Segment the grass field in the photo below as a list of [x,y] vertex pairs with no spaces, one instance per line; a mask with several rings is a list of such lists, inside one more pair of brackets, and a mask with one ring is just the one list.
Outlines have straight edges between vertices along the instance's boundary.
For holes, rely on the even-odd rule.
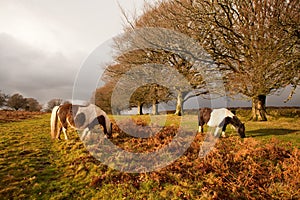
[[[236,134],[234,130],[228,127],[227,138],[220,139],[211,153],[204,158],[198,158],[198,153],[204,136],[198,133],[191,146],[182,157],[170,165],[158,171],[137,174],[120,172],[104,165],[92,157],[81,142],[76,132],[71,132],[71,140],[54,141],[50,139],[49,114],[45,114],[15,122],[0,122],[0,199],[149,199],[255,199],[259,198],[266,199],[300,199],[300,180],[299,176],[300,166],[300,117],[271,117],[268,122],[246,122],[246,137],[243,141]],[[117,127],[114,127],[114,141],[123,147],[135,149],[144,146],[143,141],[138,141],[134,138],[126,137],[119,133]],[[176,116],[168,116],[168,126],[162,134],[171,135],[175,125],[170,122],[175,120]],[[147,123],[147,115],[143,118],[135,118],[143,123]],[[170,138],[163,138],[168,142]]]

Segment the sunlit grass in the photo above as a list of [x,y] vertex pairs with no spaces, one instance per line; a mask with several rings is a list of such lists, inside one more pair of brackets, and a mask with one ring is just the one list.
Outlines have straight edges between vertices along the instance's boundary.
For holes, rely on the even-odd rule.
[[[176,199],[191,198],[210,198],[217,193],[222,194],[218,189],[214,191],[210,189],[213,185],[217,186],[221,175],[213,168],[209,169],[208,164],[202,164],[214,158],[212,154],[208,160],[192,160],[185,155],[174,164],[164,169],[152,173],[132,174],[122,173],[107,167],[92,157],[80,140],[76,131],[69,131],[70,140],[53,141],[50,137],[49,119],[51,115],[47,114],[18,122],[0,123],[1,134],[0,139],[0,199],[127,199],[161,199],[172,198]],[[279,146],[287,146],[283,153],[288,154],[293,148],[285,144],[291,143],[295,146],[300,147],[300,118],[275,117],[266,122],[256,122],[246,121],[246,140],[240,140],[235,130],[229,126],[226,133],[228,137],[220,140],[216,148],[226,156],[238,159],[248,159],[248,157],[238,157],[239,155],[243,156],[250,150],[257,153],[266,146],[275,145],[273,138],[277,138]],[[176,127],[181,125],[197,132],[197,115],[189,115],[183,118],[173,115],[151,116],[145,115],[143,116],[130,116],[135,120],[141,120],[148,124],[156,124],[162,126],[172,126]],[[274,191],[275,196],[281,194],[275,190],[278,185],[282,188],[281,192],[290,186],[283,182],[274,182],[270,190]],[[261,160],[255,161],[247,160],[247,162],[260,162],[264,165],[278,161],[274,160]],[[234,149],[236,145],[240,145],[238,151],[223,152],[223,148]],[[278,169],[282,174],[287,165],[272,169],[274,174]],[[192,154],[195,148],[199,148],[199,143],[195,143],[188,152]],[[109,116],[125,121],[129,116]],[[204,170],[212,171],[204,176],[199,174]],[[240,173],[236,172],[221,181],[236,176]],[[297,166],[297,160],[290,160],[291,165]],[[220,170],[220,174],[227,173],[226,169]],[[220,162],[220,166],[223,161],[217,159],[211,162]],[[273,152],[274,156],[280,157],[277,152]],[[227,163],[237,164],[233,160]],[[275,151],[270,146],[268,151]],[[246,187],[244,192],[249,192]],[[285,191],[288,195],[291,191]],[[197,156],[197,152],[192,156]]]
[[296,146],[300,147],[300,118],[285,118],[281,117],[283,118],[273,119],[269,119],[269,121],[263,122],[252,122],[250,121],[246,123],[246,135],[249,137],[253,137],[267,143],[268,142],[273,138],[276,138],[284,142],[289,142]]

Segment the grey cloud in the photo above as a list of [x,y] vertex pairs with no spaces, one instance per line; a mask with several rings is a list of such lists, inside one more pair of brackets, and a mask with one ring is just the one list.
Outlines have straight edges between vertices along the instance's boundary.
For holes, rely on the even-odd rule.
[[37,98],[39,101],[45,102],[53,98],[59,98],[70,99],[72,96],[72,89],[75,76],[79,66],[80,61],[76,58],[68,58],[61,53],[53,53],[38,49],[21,42],[9,35],[2,33],[0,37],[0,89],[6,93],[10,94],[15,92],[19,92],[25,96]]
[[[71,99],[72,97],[73,85],[78,71],[84,55],[71,56],[67,56],[60,52],[53,53],[33,47],[16,39],[8,34],[0,33],[0,90],[7,94],[12,94],[16,92],[21,93],[23,96],[37,98],[42,104],[53,98]],[[267,106],[300,106],[300,88],[298,88],[292,100],[287,103],[283,102],[289,94],[290,88],[286,88],[280,95],[267,96]],[[99,69],[99,75],[101,74],[100,65],[106,58],[97,56],[92,59],[93,62],[87,66],[90,67]],[[229,106],[251,106],[251,101],[241,101],[233,100],[229,102]],[[79,93],[80,95],[88,97],[91,92],[83,90],[83,93]],[[82,77],[86,80],[91,79],[91,74],[83,74]],[[90,88],[90,85],[83,85],[82,88]],[[88,84],[88,80],[87,82],[83,84]]]

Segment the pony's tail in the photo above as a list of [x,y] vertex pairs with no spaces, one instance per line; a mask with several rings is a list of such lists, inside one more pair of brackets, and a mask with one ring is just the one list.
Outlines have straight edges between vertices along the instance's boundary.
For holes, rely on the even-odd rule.
[[51,135],[52,139],[55,139],[57,131],[57,122],[58,118],[57,116],[57,112],[59,108],[59,106],[55,106],[52,111],[50,123],[51,131]]

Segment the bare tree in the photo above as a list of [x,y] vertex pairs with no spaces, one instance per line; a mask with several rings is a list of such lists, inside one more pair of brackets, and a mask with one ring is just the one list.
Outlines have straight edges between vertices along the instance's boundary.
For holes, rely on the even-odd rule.
[[[142,114],[142,108],[145,104],[146,106],[152,105],[153,109],[152,114],[158,114],[157,104],[160,102],[166,102],[170,100],[172,95],[168,88],[158,84],[151,78],[155,77],[157,79],[162,79],[160,70],[146,70],[145,71],[146,67],[138,67],[138,60],[136,60],[137,65],[127,65],[126,63],[113,65],[107,67],[103,75],[102,80],[106,82],[104,86],[98,89],[97,90],[95,96],[96,102],[99,102],[101,104],[108,102],[111,106],[111,98],[114,98],[113,103],[114,104],[112,109],[118,109],[114,111],[129,109],[133,107],[138,107],[138,114]],[[109,98],[108,100],[102,95],[105,89],[106,94]],[[113,89],[117,91],[114,97],[112,97]],[[125,55],[129,57],[133,56],[132,52]],[[126,98],[129,102],[123,102]],[[111,87],[107,88],[108,83]],[[129,100],[127,97],[130,95]],[[126,57],[123,54],[122,57]],[[119,59],[123,59],[120,56]]]
[[[213,58],[223,76],[230,95],[241,94],[252,100],[252,120],[267,120],[265,110],[266,96],[272,94],[288,85],[296,87],[300,83],[299,50],[299,15],[300,5],[299,0],[204,0],[171,0],[169,1],[161,1],[153,6],[146,7],[144,13],[140,18],[135,18],[127,30],[148,27],[161,27],[184,33],[199,43]],[[178,51],[174,50],[175,38],[166,38],[158,32],[155,38],[162,38],[171,44],[170,49],[160,48],[162,44],[152,40],[147,42],[144,38],[151,38],[151,33],[143,32],[148,37],[141,37],[130,44],[128,38],[122,38],[116,42],[118,49],[122,50],[122,45],[130,45],[139,50],[131,56],[120,57],[119,62],[129,65],[152,62],[166,64],[177,69],[183,74],[191,74],[190,67],[195,63],[187,62]],[[195,87],[199,89],[203,84],[203,77],[195,81]],[[178,92],[178,102],[185,98]],[[151,43],[153,48],[145,47],[145,42]],[[199,94],[208,92],[202,90]],[[177,103],[178,109],[182,103]],[[205,76],[209,74],[200,73]]]
[[30,112],[35,111],[40,111],[42,107],[36,99],[32,98],[26,98],[26,103],[25,110],[28,111],[32,111]]
[[133,93],[130,99],[130,103],[132,107],[137,107],[138,109],[138,113],[139,115],[143,114],[142,109],[144,105],[148,106],[151,105],[152,107],[152,114],[157,116],[158,112],[158,104],[163,102],[167,102],[173,99],[172,95],[173,95],[169,89],[165,87],[155,83],[151,84],[147,84],[140,87]]
[[[128,44],[128,38],[124,37],[116,41],[116,49],[120,51],[121,56],[117,58],[118,62],[124,65],[125,64],[130,66],[140,64],[155,63],[174,68],[188,80],[192,88],[198,90],[193,96],[209,93],[204,87],[205,83],[199,72],[193,68],[193,63],[189,61],[184,57],[191,52],[185,52],[185,55],[180,55],[180,49],[184,49],[184,41],[175,41],[179,38],[172,38],[169,34],[168,38],[156,32],[151,33],[151,31],[143,35],[146,36],[142,39],[134,38],[135,42],[130,44],[135,51],[129,52],[122,52],[122,44]],[[174,13],[180,13],[177,7],[174,8],[174,4],[172,4],[161,2],[161,3],[153,6],[145,7],[144,13],[141,18],[136,19],[132,22],[129,22],[131,28],[135,29],[151,27],[160,27],[167,28],[185,33],[186,31],[182,25],[181,28],[176,28],[181,25],[171,19],[175,17],[178,21]],[[183,83],[182,87],[176,84],[177,87],[171,88],[176,91],[175,99],[177,100],[176,113],[174,114],[181,115],[183,104],[188,98],[193,97],[187,95],[189,92]],[[171,40],[170,43],[166,43],[157,41],[157,38],[163,40]],[[151,42],[152,48],[147,47]],[[169,12],[171,8],[175,12]],[[164,48],[169,45],[170,48]],[[127,20],[128,17],[124,16]],[[130,31],[132,30],[128,29],[126,30]],[[173,42],[173,45],[169,44]],[[165,47],[164,44],[167,44]]]
[[[97,88],[91,100],[94,104],[98,106],[107,113],[110,114],[112,113],[111,103],[111,99],[112,91],[115,86],[116,83],[112,81],[108,82],[106,84],[99,88]],[[119,113],[119,111],[116,112]]]
[[5,94],[0,91],[0,108],[3,106],[5,106],[8,98],[8,95]]
[[204,1],[195,0],[190,3],[183,4],[183,1],[175,0],[180,5],[194,14],[189,17],[194,27],[200,27],[205,30],[208,34],[203,44],[223,70],[227,70],[227,87],[232,94],[242,94],[252,100],[252,116],[253,120],[267,120],[265,109],[266,96],[272,94],[281,89],[291,84],[295,87],[299,84],[300,69],[299,66],[299,37],[300,5],[299,0],[227,0]]
[[58,106],[62,104],[63,102],[63,100],[58,98],[54,98],[56,99],[52,99],[49,101],[48,102],[46,106],[46,110],[47,112],[51,112],[52,109],[56,106]]
[[241,94],[252,100],[252,119],[267,120],[265,110],[266,96],[275,93],[288,85],[292,85],[294,87],[288,99],[290,99],[295,89],[300,82],[299,53],[299,15],[300,5],[299,0],[206,0],[173,0],[171,1],[162,1],[146,10],[143,16],[133,24],[137,27],[145,27],[149,26],[162,27],[182,32],[194,39],[214,58],[225,78],[227,88],[231,95]]
[[16,110],[23,109],[25,109],[27,102],[25,98],[20,94],[16,93],[17,94],[13,94],[10,98],[9,96],[7,103],[7,106]]
[[[113,91],[120,79],[125,73],[131,69],[128,66],[119,64],[113,64],[108,66],[107,66],[101,78],[101,80],[105,82],[105,84],[97,89],[96,90],[92,98],[92,102],[93,102],[107,112],[110,113],[120,114],[121,111],[126,109],[130,109],[130,106],[134,106],[132,104],[130,105],[124,105],[123,102],[122,102],[126,95],[126,88],[121,89],[119,93],[118,92],[118,97],[114,99],[114,105],[112,105],[112,101],[111,100]],[[119,86],[121,85],[120,83]]]

